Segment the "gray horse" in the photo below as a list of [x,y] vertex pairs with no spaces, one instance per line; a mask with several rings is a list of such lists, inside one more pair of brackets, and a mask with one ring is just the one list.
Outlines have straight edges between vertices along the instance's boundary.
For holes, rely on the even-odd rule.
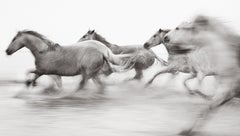
[[158,57],[157,56],[153,51],[144,49],[142,46],[136,46],[130,45],[124,46],[120,46],[113,44],[110,43],[104,38],[93,30],[89,30],[84,36],[77,41],[79,42],[89,40],[95,40],[100,42],[107,46],[114,54],[135,54],[128,60],[128,64],[125,65],[134,65],[133,68],[135,69],[136,73],[133,79],[141,80],[143,76],[143,72],[142,71],[150,67],[154,63],[155,59],[155,58],[163,64],[166,65],[166,62],[162,59]]
[[[107,74],[111,73],[112,69],[110,66],[109,60],[115,63],[122,64],[121,59],[123,57],[114,55],[108,48],[104,49],[105,45],[99,42],[95,41],[89,41],[78,43],[73,44],[69,46],[61,46],[49,40],[44,36],[34,31],[28,31],[24,30],[26,31],[21,31],[16,34],[6,51],[7,55],[11,55],[20,49],[24,47],[28,48],[31,52],[35,58],[35,62],[36,70],[30,71],[35,74],[35,78],[31,81],[34,82],[41,76],[46,75],[73,76],[82,74],[82,79],[78,89],[82,89],[85,85],[88,80],[92,79],[100,85],[100,90],[104,89],[104,86],[98,75],[101,72]],[[104,69],[102,68],[106,65]]]

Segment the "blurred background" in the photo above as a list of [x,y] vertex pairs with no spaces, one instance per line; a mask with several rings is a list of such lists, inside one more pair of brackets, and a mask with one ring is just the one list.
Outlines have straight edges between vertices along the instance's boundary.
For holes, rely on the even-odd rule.
[[[53,41],[63,45],[67,45],[74,43],[90,29],[95,29],[100,34],[106,38],[109,42],[121,45],[142,44],[146,41],[160,28],[174,28],[180,23],[189,19],[196,14],[204,14],[213,16],[222,20],[227,23],[239,32],[240,16],[239,1],[235,0],[181,0],[182,1],[174,0],[124,0],[118,1],[114,0],[60,0],[62,1],[54,0],[20,0],[9,0],[7,1],[0,1],[0,65],[0,78],[4,76],[7,73],[12,73],[16,76],[33,67],[33,58],[25,49],[18,52],[12,56],[6,57],[4,50],[6,49],[10,42],[17,32],[17,31],[27,29],[36,31],[46,36]],[[166,60],[167,58],[167,52],[163,46],[159,46],[153,49],[159,56]]]

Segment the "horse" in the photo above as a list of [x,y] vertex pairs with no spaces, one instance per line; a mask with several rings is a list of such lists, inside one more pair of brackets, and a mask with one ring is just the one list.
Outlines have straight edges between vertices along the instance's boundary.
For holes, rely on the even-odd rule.
[[[191,135],[194,130],[195,129],[205,124],[210,113],[216,110],[227,102],[234,98],[238,96],[240,92],[240,36],[225,24],[221,21],[215,18],[202,15],[199,15],[193,18],[192,22],[187,23],[183,23],[178,26],[172,30],[164,36],[164,43],[171,47],[176,53],[181,54],[186,54],[189,58],[189,60],[194,68],[198,74],[202,74],[213,73],[216,79],[217,85],[216,92],[215,94],[208,103],[207,109],[206,109],[200,114],[198,119],[194,123],[191,127],[181,132],[182,135]],[[203,117],[206,120],[202,120]]]
[[[163,44],[167,50],[169,55],[168,58],[168,63],[167,67],[164,68],[158,72],[147,82],[146,86],[150,85],[154,80],[155,78],[161,74],[168,73],[170,73],[175,76],[176,75],[180,72],[190,74],[190,76],[183,81],[184,85],[187,89],[190,94],[194,94],[196,93],[202,96],[206,97],[205,95],[200,92],[196,90],[194,91],[190,89],[187,85],[187,81],[196,77],[197,77],[197,74],[193,67],[189,64],[188,56],[185,54],[178,54],[173,51],[172,50],[170,47],[163,43],[164,39],[164,37],[170,30],[168,29],[159,29],[158,31],[154,33],[154,34],[148,41],[144,43],[144,48],[149,49],[156,46]],[[202,77],[201,79],[199,78],[200,83],[202,81]]]
[[89,40],[95,40],[101,42],[105,45],[115,54],[135,54],[133,57],[129,58],[127,66],[128,65],[132,65],[136,72],[135,76],[131,79],[141,80],[143,76],[143,71],[153,65],[155,58],[159,61],[160,61],[161,64],[166,65],[166,62],[162,59],[157,56],[152,50],[147,50],[142,47],[143,46],[133,45],[129,45],[121,46],[114,44],[109,43],[108,41],[94,30],[90,30],[77,41],[79,42]]
[[[117,64],[124,64],[123,60],[125,56],[120,56],[114,55],[107,47],[105,51],[104,48],[106,46],[99,42],[95,41],[87,41],[66,46],[61,46],[58,44],[53,42],[48,39],[43,35],[35,31],[25,30],[18,32],[13,39],[6,50],[6,55],[11,55],[22,48],[25,47],[30,50],[35,59],[35,65],[36,69],[30,72],[35,74],[35,78],[30,82],[33,83],[41,76],[44,75],[52,75],[65,76],[69,76],[82,75],[82,79],[79,85],[78,90],[83,89],[86,83],[89,79],[93,79],[97,83],[100,85],[100,90],[104,88],[103,82],[99,79],[99,73],[102,72],[106,74],[110,74],[114,68],[112,68],[110,62]],[[57,81],[61,84],[60,77]],[[103,69],[104,65],[107,65],[107,68]],[[117,70],[115,66],[116,72]]]

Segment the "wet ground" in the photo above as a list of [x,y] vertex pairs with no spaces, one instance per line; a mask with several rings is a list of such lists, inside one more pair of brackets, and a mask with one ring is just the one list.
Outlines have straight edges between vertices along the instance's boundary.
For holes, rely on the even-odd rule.
[[[144,87],[145,81],[136,81],[124,82],[125,75],[119,75],[112,75],[104,81],[108,84],[104,94],[99,94],[94,84],[90,82],[85,90],[77,93],[72,93],[77,85],[77,77],[73,79],[64,79],[64,89],[62,93],[55,92],[50,89],[46,89],[45,82],[52,82],[49,80],[41,79],[45,81],[41,83],[35,88],[27,89],[22,83],[5,81],[0,83],[0,136],[48,136],[52,135],[59,136],[146,136],[177,136],[179,132],[191,125],[198,115],[206,106],[206,101],[199,97],[195,96],[189,96],[186,92],[183,87],[179,86],[179,78],[171,80],[166,76],[166,79],[159,78],[153,85],[147,88]],[[211,117],[203,127],[197,129],[196,136],[240,136],[240,99],[235,99],[211,115]],[[63,98],[63,95],[69,95]]]
[[[95,85],[90,81],[86,89],[77,93],[73,93],[78,85],[80,77],[63,78],[64,88],[61,93],[55,92],[53,88],[49,87],[53,82],[46,76],[44,76],[38,80],[38,86],[34,88],[26,88],[23,82],[26,79],[24,74],[34,66],[32,57],[29,52],[19,52],[13,57],[5,57],[5,54],[1,54],[0,81],[0,136],[101,136],[177,136],[179,132],[189,127],[194,122],[201,111],[206,108],[206,101],[197,96],[192,96],[188,95],[182,83],[183,79],[189,75],[181,74],[173,78],[168,74],[160,76],[152,85],[147,88],[143,86],[155,72],[162,68],[158,63],[144,72],[144,79],[138,82],[134,81],[125,82],[124,80],[134,76],[134,71],[118,74],[113,74],[107,78],[103,78],[107,85],[104,94],[99,94]],[[235,99],[222,107],[216,112],[211,114],[211,118],[208,118],[205,125],[196,129],[195,136],[240,136],[240,99]],[[203,92],[211,96],[216,92],[213,76],[205,79],[201,89]],[[196,80],[188,82],[191,88],[197,87]]]

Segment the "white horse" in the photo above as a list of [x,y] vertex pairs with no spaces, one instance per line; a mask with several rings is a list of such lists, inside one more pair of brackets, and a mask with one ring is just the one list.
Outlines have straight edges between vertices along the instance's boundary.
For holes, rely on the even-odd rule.
[[[87,81],[91,78],[99,84],[101,90],[104,86],[98,76],[101,72],[109,74],[109,71],[119,71],[113,69],[110,65],[109,61],[115,64],[120,64],[118,65],[124,64],[124,58],[128,55],[115,55],[107,48],[102,43],[95,41],[89,41],[78,43],[73,44],[68,46],[61,46],[58,44],[52,42],[42,35],[34,31],[19,31],[13,39],[6,51],[7,55],[11,55],[20,49],[24,47],[28,48],[31,52],[35,58],[35,62],[36,70],[30,71],[35,74],[35,78],[30,82],[34,83],[40,76],[45,75],[59,75],[57,79],[58,83],[61,89],[61,79],[59,76],[72,76],[82,74],[82,79],[79,86],[79,89],[82,89],[85,85]],[[103,69],[104,65],[107,65],[108,69]]]
[[[230,100],[234,97],[238,95],[240,91],[240,36],[227,27],[227,26],[217,19],[205,16],[200,15],[195,17],[191,23],[184,23],[180,25],[165,35],[164,40],[165,44],[166,44],[178,53],[188,55],[189,60],[199,76],[204,76],[211,73],[215,75],[218,85],[216,93],[209,102],[209,108],[202,113],[199,118],[205,118],[209,117],[209,112],[215,110],[226,102]],[[204,125],[203,120],[197,120],[192,127],[182,132],[182,134],[190,135],[194,128],[199,127],[199,125]]]
[[[187,85],[187,81],[196,77],[197,77],[197,75],[196,70],[192,67],[186,54],[175,53],[175,51],[171,49],[171,47],[166,44],[163,43],[164,39],[164,36],[171,30],[165,29],[167,30],[161,29],[160,29],[144,44],[144,48],[149,49],[156,46],[163,44],[166,48],[168,52],[169,56],[168,57],[168,65],[164,68],[162,69],[158,72],[148,81],[146,85],[148,86],[149,85],[153,82],[155,78],[161,74],[168,73],[170,73],[175,76],[176,75],[180,72],[190,74],[190,76],[184,80],[184,85],[187,89],[190,94],[198,94],[203,97],[206,98],[206,95],[197,90],[191,90]],[[198,77],[200,83],[200,85],[203,78]]]

